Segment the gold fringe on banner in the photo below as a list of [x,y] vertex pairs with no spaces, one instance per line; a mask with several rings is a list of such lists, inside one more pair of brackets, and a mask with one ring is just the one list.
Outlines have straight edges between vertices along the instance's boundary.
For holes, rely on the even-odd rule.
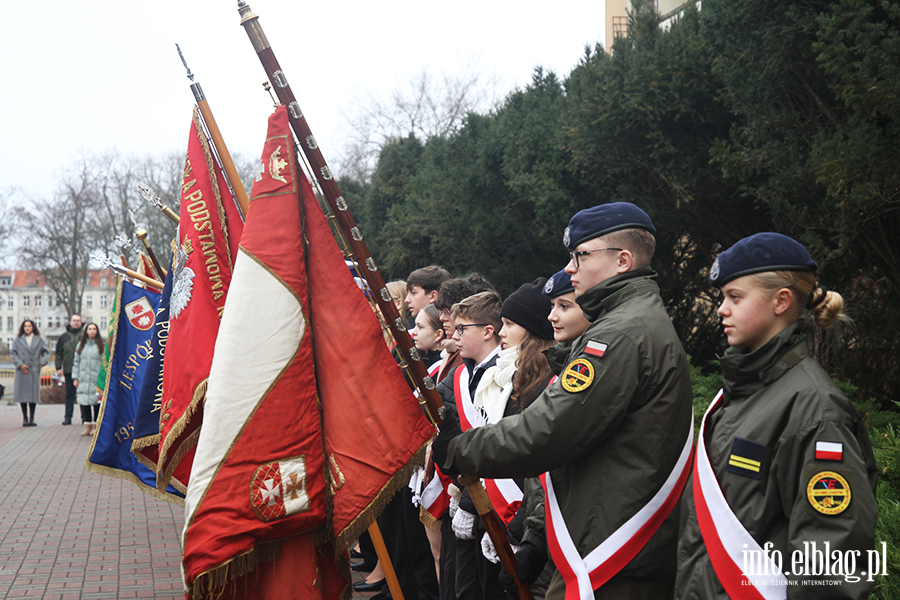
[[415,469],[423,463],[428,442],[426,442],[413,456],[408,463],[393,475],[377,494],[370,504],[363,510],[359,514],[343,531],[339,532],[335,540],[336,549],[339,553],[350,547],[355,541],[381,513],[387,504],[402,486],[408,484],[410,478]]

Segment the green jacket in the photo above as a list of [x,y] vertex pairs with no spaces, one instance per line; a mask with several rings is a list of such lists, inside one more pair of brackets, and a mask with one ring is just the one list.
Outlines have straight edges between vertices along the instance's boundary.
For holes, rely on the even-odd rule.
[[[797,322],[752,353],[733,352],[720,359],[724,377],[724,396],[720,406],[709,417],[705,432],[710,462],[728,505],[743,526],[761,546],[771,541],[782,558],[782,570],[792,573],[792,552],[804,549],[804,542],[815,542],[820,551],[828,541],[831,551],[860,550],[855,574],[868,570],[866,550],[873,549],[877,509],[875,501],[876,465],[867,432],[857,412],[811,355]],[[711,600],[728,598],[714,572],[700,532],[689,481],[686,494],[687,522],[679,547],[679,569],[676,588],[677,598]],[[851,490],[850,505],[836,514],[824,514],[814,508],[807,487],[822,472],[836,472],[847,481]],[[803,584],[786,586],[787,598],[867,598],[874,582],[849,582],[840,577],[815,576],[811,579],[839,579],[840,585]],[[816,459],[816,441],[842,444],[841,460]],[[760,462],[759,471],[733,464],[735,455]],[[793,574],[787,576],[788,582],[803,579]]]
[[[447,462],[463,473],[486,477],[533,477],[550,470],[565,522],[582,557],[595,548],[651,499],[671,472],[688,437],[692,420],[691,389],[687,359],[661,300],[653,271],[646,268],[610,278],[577,299],[592,326],[572,345],[569,364],[562,377],[520,414],[502,419],[498,424],[467,432],[450,443]],[[619,576],[656,579],[675,577],[678,512],[676,508],[638,555],[620,571]],[[589,340],[607,345],[603,357],[584,353]],[[593,375],[567,378],[566,374],[575,362]]]
[[76,351],[84,330],[84,323],[80,328],[74,329],[69,325],[66,326],[66,333],[62,334],[57,342],[55,357],[55,365],[57,370],[62,369],[64,374],[71,374],[73,367],[74,358]]

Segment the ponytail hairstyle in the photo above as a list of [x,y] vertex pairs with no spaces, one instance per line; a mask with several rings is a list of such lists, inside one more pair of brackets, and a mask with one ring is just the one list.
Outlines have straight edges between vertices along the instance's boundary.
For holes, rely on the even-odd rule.
[[836,322],[847,323],[852,321],[843,311],[844,302],[842,296],[838,293],[819,285],[813,273],[798,271],[766,271],[751,275],[760,289],[768,293],[773,293],[779,289],[786,288],[792,291],[795,299],[791,309],[796,311],[796,318],[800,317],[805,309],[809,310],[817,327],[824,328],[831,328]]
[[105,348],[105,343],[99,328],[95,323],[89,322],[84,327],[83,333],[77,350],[77,354],[81,354],[86,344],[90,339],[87,332],[89,326],[94,325],[97,330],[97,334],[94,339],[101,357],[103,356]]
[[542,352],[555,345],[555,341],[542,339],[527,330],[525,336],[518,346],[518,357],[516,361],[517,369],[513,377],[513,390],[511,398],[517,408],[522,409],[524,401],[532,397],[547,381],[553,373],[546,357]]

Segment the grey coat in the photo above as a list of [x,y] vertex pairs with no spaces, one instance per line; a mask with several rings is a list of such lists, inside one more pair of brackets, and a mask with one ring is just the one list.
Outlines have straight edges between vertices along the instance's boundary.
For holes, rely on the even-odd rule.
[[102,357],[94,341],[88,340],[80,354],[76,352],[74,356],[72,374],[72,379],[79,381],[76,399],[79,405],[96,405],[99,401],[96,383],[101,367]]
[[[21,403],[40,403],[40,368],[48,363],[49,352],[43,339],[37,335],[33,335],[30,346],[27,340],[27,336],[16,337],[10,349],[11,359],[16,368],[14,384],[14,401]],[[19,367],[24,364],[30,369],[28,374],[23,373]]]

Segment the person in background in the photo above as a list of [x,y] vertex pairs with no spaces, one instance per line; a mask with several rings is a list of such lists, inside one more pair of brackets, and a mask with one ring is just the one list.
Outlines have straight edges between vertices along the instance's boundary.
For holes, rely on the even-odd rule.
[[65,411],[63,425],[71,425],[76,394],[76,389],[71,375],[74,359],[76,346],[83,333],[83,323],[80,315],[74,313],[70,318],[65,332],[58,338],[55,355],[55,363],[58,378],[64,376],[66,389],[65,402]]
[[100,372],[102,359],[105,348],[105,342],[96,324],[88,323],[85,327],[73,361],[72,378],[77,391],[76,399],[81,408],[82,420],[85,428],[81,435],[88,436],[92,434],[99,414],[99,403],[102,390],[95,385]]
[[423,307],[435,302],[441,284],[451,279],[449,272],[436,264],[426,267],[414,270],[407,279],[407,286],[408,290],[405,300],[414,318]]
[[415,325],[414,316],[411,312],[409,307],[404,300],[407,296],[407,285],[405,281],[401,280],[387,282],[386,287],[394,304],[398,311],[406,329],[411,331]]
[[[779,233],[760,233],[741,240],[716,258],[708,279],[720,292],[719,316],[730,349],[719,358],[724,387],[714,399],[702,421],[693,474],[686,501],[688,508],[687,523],[680,541],[676,598],[704,600],[753,597],[801,599],[868,598],[875,579],[864,575],[866,553],[875,547],[877,469],[865,424],[853,406],[809,352],[804,327],[828,327],[844,319],[842,296],[819,285],[815,275],[817,265],[803,245]],[[842,561],[834,565],[833,556],[844,556],[859,555],[855,572]],[[830,573],[821,568],[822,551]],[[816,550],[820,553],[819,568],[814,567]]]
[[40,400],[40,371],[42,366],[47,364],[49,359],[49,351],[37,327],[33,321],[26,319],[21,323],[18,335],[14,340],[10,348],[11,359],[16,369],[14,384],[14,402],[20,402],[23,418],[23,427],[36,426],[34,419],[36,405]]

